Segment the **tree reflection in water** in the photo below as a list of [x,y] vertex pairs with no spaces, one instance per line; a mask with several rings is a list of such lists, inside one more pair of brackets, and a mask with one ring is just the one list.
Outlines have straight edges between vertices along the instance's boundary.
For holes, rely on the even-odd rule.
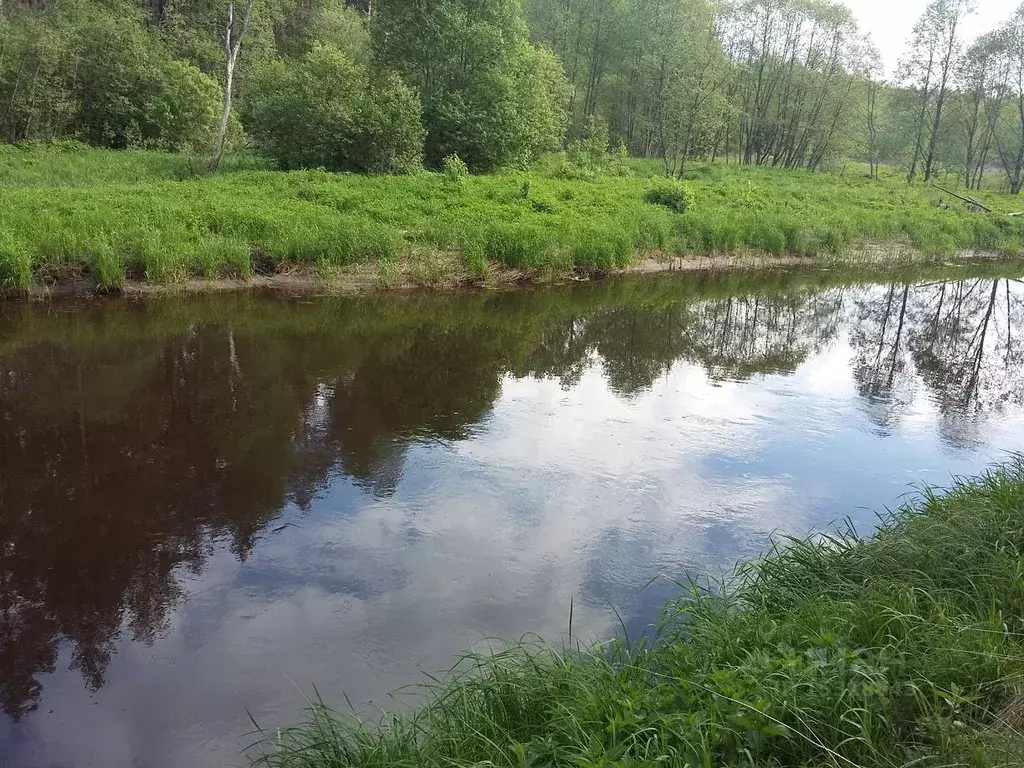
[[943,435],[951,444],[961,446],[977,442],[983,421],[979,416],[999,410],[1004,404],[1024,402],[1024,379],[1021,375],[1024,361],[1017,336],[1024,332],[1024,292],[1018,279],[975,278],[966,280],[888,286],[883,292],[867,291],[853,300],[854,316],[851,338],[855,351],[854,373],[859,390],[875,422],[884,430],[897,426],[911,404],[919,388],[924,388],[942,416]]
[[978,440],[983,416],[1022,400],[1024,355],[1016,335],[1024,331],[1024,290],[1012,279],[979,278],[860,287],[798,278],[754,279],[634,280],[532,293],[410,298],[327,299],[309,302],[240,296],[44,309],[12,306],[0,321],[0,453],[0,707],[15,719],[36,708],[41,696],[40,675],[54,669],[63,642],[87,686],[99,689],[118,638],[151,644],[183,597],[182,575],[200,572],[221,540],[244,562],[262,533],[290,502],[303,509],[340,474],[376,497],[391,494],[401,481],[407,450],[418,441],[460,441],[482,427],[507,375],[556,378],[568,389],[595,367],[622,398],[644,391],[680,362],[701,366],[712,380],[742,380],[762,374],[787,374],[845,334],[854,352],[850,368],[865,407],[881,430],[894,430],[923,387],[942,414],[946,438],[955,445]]

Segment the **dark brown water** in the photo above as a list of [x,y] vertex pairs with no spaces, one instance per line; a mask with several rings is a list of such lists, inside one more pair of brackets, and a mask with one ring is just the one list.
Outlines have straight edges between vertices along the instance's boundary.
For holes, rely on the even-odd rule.
[[848,515],[869,530],[873,509],[894,504],[919,481],[942,483],[1024,447],[1024,284],[1003,278],[921,273],[892,284],[846,284],[854,278],[818,273],[760,277],[635,279],[518,294],[301,300],[239,296],[132,302],[0,306],[0,759],[3,768],[102,767],[206,768],[243,762],[249,712],[269,727],[295,720],[313,683],[332,702],[391,707],[388,693],[450,663],[458,651],[484,638],[533,632],[556,639],[565,631],[572,598],[576,634],[602,638],[617,632],[616,606],[632,633],[643,629],[672,590],[667,581],[643,588],[652,577],[726,568],[763,547],[771,530],[805,533]]

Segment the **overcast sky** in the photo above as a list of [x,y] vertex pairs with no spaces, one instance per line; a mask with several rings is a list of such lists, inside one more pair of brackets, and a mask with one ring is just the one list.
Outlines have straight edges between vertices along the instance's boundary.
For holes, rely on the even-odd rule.
[[[863,29],[870,32],[882,55],[890,76],[895,69],[897,61],[903,53],[913,26],[927,4],[929,0],[845,0],[846,4],[853,9]],[[979,35],[992,29],[1009,16],[1020,4],[1022,0],[977,0],[977,11],[969,18],[965,31],[965,37],[969,42]]]

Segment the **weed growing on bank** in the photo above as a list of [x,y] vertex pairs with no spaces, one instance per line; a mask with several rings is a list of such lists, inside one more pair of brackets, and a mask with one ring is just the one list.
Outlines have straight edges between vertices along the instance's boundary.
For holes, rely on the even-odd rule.
[[[456,157],[449,158],[445,172],[398,176],[363,176],[312,171],[280,172],[263,168],[258,160],[239,155],[222,175],[210,176],[193,157],[136,151],[116,152],[75,147],[56,150],[3,147],[0,160],[5,186],[0,192],[0,287],[6,291],[86,273],[100,289],[116,289],[127,278],[174,282],[188,277],[243,276],[277,271],[289,263],[330,271],[361,263],[391,265],[429,253],[455,254],[468,276],[485,275],[490,264],[530,272],[607,271],[628,266],[640,256],[653,253],[682,255],[737,252],[830,256],[862,241],[910,245],[927,254],[946,256],[971,248],[1017,256],[1024,248],[1024,217],[969,213],[957,205],[938,207],[934,189],[858,177],[777,169],[715,165],[693,166],[690,180],[680,183],[657,178],[655,164],[635,161],[619,175],[590,174],[568,179],[557,164],[543,163],[531,171],[468,176]],[[1024,206],[1018,198],[984,192],[984,202],[1000,213]]]
[[1024,463],[1019,459],[979,478],[959,482],[945,493],[932,492],[884,517],[875,536],[861,539],[852,531],[778,543],[763,560],[742,565],[725,584],[688,583],[664,609],[651,641],[556,650],[536,640],[513,643],[494,655],[468,655],[450,675],[426,685],[424,705],[407,715],[388,715],[370,727],[315,702],[304,725],[266,736],[261,762],[273,768],[319,768],[347,766],[620,766],[624,765],[865,767],[1020,765],[1024,759]]

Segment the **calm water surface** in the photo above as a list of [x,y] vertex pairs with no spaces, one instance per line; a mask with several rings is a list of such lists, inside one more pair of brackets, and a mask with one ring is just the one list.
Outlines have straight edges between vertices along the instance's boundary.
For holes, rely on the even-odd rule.
[[759,277],[634,279],[524,293],[296,300],[248,296],[0,307],[0,767],[202,768],[243,762],[248,710],[269,727],[295,720],[313,683],[331,702],[394,707],[388,693],[450,663],[458,651],[489,637],[564,633],[572,598],[576,634],[606,638],[617,629],[614,605],[634,632],[643,630],[672,589],[665,580],[643,588],[653,576],[722,570],[762,549],[771,531],[805,533],[847,516],[868,531],[876,508],[893,505],[922,481],[941,484],[1024,447],[1024,285],[1010,278],[920,275],[895,284],[850,284],[839,275],[816,273]]

